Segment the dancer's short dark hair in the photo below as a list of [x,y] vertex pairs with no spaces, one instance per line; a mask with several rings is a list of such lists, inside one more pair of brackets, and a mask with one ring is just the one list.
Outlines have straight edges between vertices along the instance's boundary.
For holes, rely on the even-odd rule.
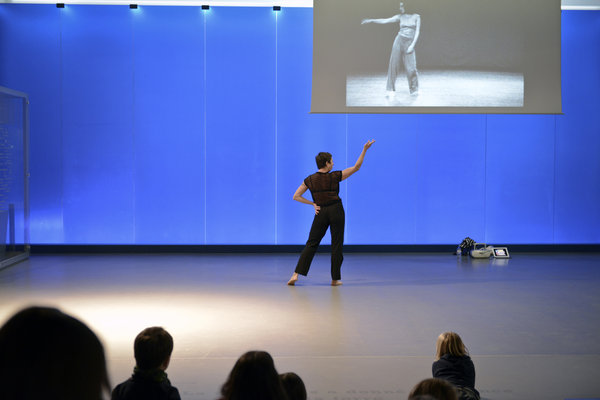
[[332,159],[332,155],[330,153],[326,152],[321,152],[317,154],[316,159],[317,168],[320,169],[325,167],[327,163],[328,162]]
[[161,327],[149,327],[140,332],[135,339],[134,346],[134,353],[137,367],[143,370],[149,370],[158,368],[171,356],[173,349],[173,338],[166,330]]

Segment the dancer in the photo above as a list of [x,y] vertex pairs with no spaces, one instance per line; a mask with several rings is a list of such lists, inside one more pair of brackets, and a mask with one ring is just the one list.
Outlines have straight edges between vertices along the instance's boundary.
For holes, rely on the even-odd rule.
[[[293,199],[302,203],[312,205],[315,210],[315,215],[306,245],[301,254],[294,273],[287,284],[294,286],[300,275],[306,276],[313,258],[320,243],[328,228],[330,228],[331,236],[331,266],[332,286],[341,285],[341,266],[343,259],[342,249],[344,236],[345,214],[339,194],[339,182],[346,179],[359,170],[362,164],[367,150],[371,147],[375,140],[370,140],[364,144],[363,149],[354,166],[338,171],[331,172],[334,164],[330,153],[322,152],[316,156],[318,171],[307,177],[294,194]],[[312,202],[302,196],[309,189],[314,200]]]
[[390,18],[372,19],[364,19],[360,24],[375,23],[380,24],[399,23],[399,31],[394,41],[390,57],[388,71],[386,90],[388,91],[388,95],[395,95],[395,83],[400,67],[400,63],[403,62],[408,80],[410,94],[414,96],[418,95],[418,74],[416,64],[415,46],[419,38],[421,19],[419,14],[409,14],[405,13],[404,3],[400,2],[399,9],[400,13]]

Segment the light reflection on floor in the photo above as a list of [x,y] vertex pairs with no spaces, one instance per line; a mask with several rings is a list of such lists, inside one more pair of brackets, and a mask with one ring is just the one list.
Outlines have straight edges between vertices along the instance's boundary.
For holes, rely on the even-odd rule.
[[518,254],[509,260],[473,260],[442,254],[373,254],[346,254],[343,271],[344,287],[329,287],[329,256],[318,253],[308,278],[301,279],[297,287],[285,286],[296,259],[296,254],[240,255],[107,255],[33,256],[30,260],[0,271],[0,318],[2,322],[17,309],[30,304],[54,305],[86,321],[104,341],[112,383],[125,380],[133,368],[132,341],[139,330],[152,325],[164,326],[176,339],[169,376],[187,399],[215,399],[220,386],[239,355],[252,348],[270,351],[280,372],[295,371],[305,379],[311,400],[378,400],[405,399],[413,384],[430,375],[436,336],[445,329],[458,331],[469,347],[477,368],[477,386],[486,399],[551,399],[599,397],[600,389],[596,372],[600,357],[600,290],[600,254]]
[[494,71],[460,70],[424,70],[419,72],[419,86],[418,95],[410,95],[406,75],[403,73],[398,76],[396,82],[396,90],[392,96],[386,90],[387,74],[347,76],[346,95],[346,106],[351,107],[523,107],[524,101],[524,79],[522,74],[517,73]]

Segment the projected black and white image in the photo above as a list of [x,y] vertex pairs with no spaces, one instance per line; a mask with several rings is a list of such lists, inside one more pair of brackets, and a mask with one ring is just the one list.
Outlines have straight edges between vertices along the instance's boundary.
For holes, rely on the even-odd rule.
[[[466,45],[474,39],[466,30],[464,38],[452,32],[455,42],[452,47],[458,47],[450,57],[434,62],[435,58],[430,56],[428,62],[420,73],[417,69],[416,46],[427,46],[438,47],[431,34],[446,35],[457,29],[448,28],[446,32],[427,27],[429,23],[440,24],[433,14],[423,19],[423,28],[430,40],[418,45],[421,28],[422,18],[418,13],[407,12],[405,2],[400,2],[396,14],[390,17],[380,18],[364,18],[360,25],[377,24],[391,24],[399,27],[393,42],[386,76],[383,70],[349,74],[346,80],[346,107],[370,107],[374,106],[393,107],[522,107],[524,99],[524,78],[523,73],[513,68],[501,68],[479,62],[469,54],[461,64],[459,54],[468,52],[468,48],[462,47],[461,42]],[[397,78],[407,80],[408,88],[397,87],[396,82]],[[383,33],[379,38],[368,45],[379,46],[384,42]],[[439,42],[445,41],[445,36],[437,38]],[[427,53],[434,49],[423,49]],[[468,21],[476,25],[478,21]],[[472,46],[475,51],[479,46]],[[382,59],[380,65],[385,65]]]
[[560,0],[314,0],[313,72],[311,112],[377,113],[561,113],[560,56]]

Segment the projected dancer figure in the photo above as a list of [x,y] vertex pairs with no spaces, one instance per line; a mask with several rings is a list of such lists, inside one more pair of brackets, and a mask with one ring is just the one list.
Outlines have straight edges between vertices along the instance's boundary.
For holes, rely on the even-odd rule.
[[421,20],[419,14],[409,14],[405,13],[404,3],[401,2],[399,6],[400,13],[390,18],[374,19],[364,19],[360,24],[375,23],[380,24],[399,23],[399,31],[394,41],[390,57],[388,71],[386,90],[393,96],[395,93],[395,83],[400,67],[401,60],[402,61],[408,78],[409,90],[411,95],[418,95],[418,74],[416,64],[415,46],[419,37]]
[[[298,279],[298,274],[306,276],[317,249],[328,228],[330,228],[331,236],[331,266],[332,286],[341,286],[341,266],[343,259],[342,249],[344,236],[345,214],[339,194],[339,182],[346,179],[360,169],[367,151],[376,140],[370,140],[364,144],[363,149],[354,166],[347,168],[342,171],[331,171],[334,164],[330,153],[322,152],[316,156],[318,171],[305,179],[295,192],[293,199],[299,202],[312,205],[315,210],[315,214],[308,239],[298,261],[295,271],[287,284],[293,286]],[[309,189],[314,202],[307,199],[302,196]]]

